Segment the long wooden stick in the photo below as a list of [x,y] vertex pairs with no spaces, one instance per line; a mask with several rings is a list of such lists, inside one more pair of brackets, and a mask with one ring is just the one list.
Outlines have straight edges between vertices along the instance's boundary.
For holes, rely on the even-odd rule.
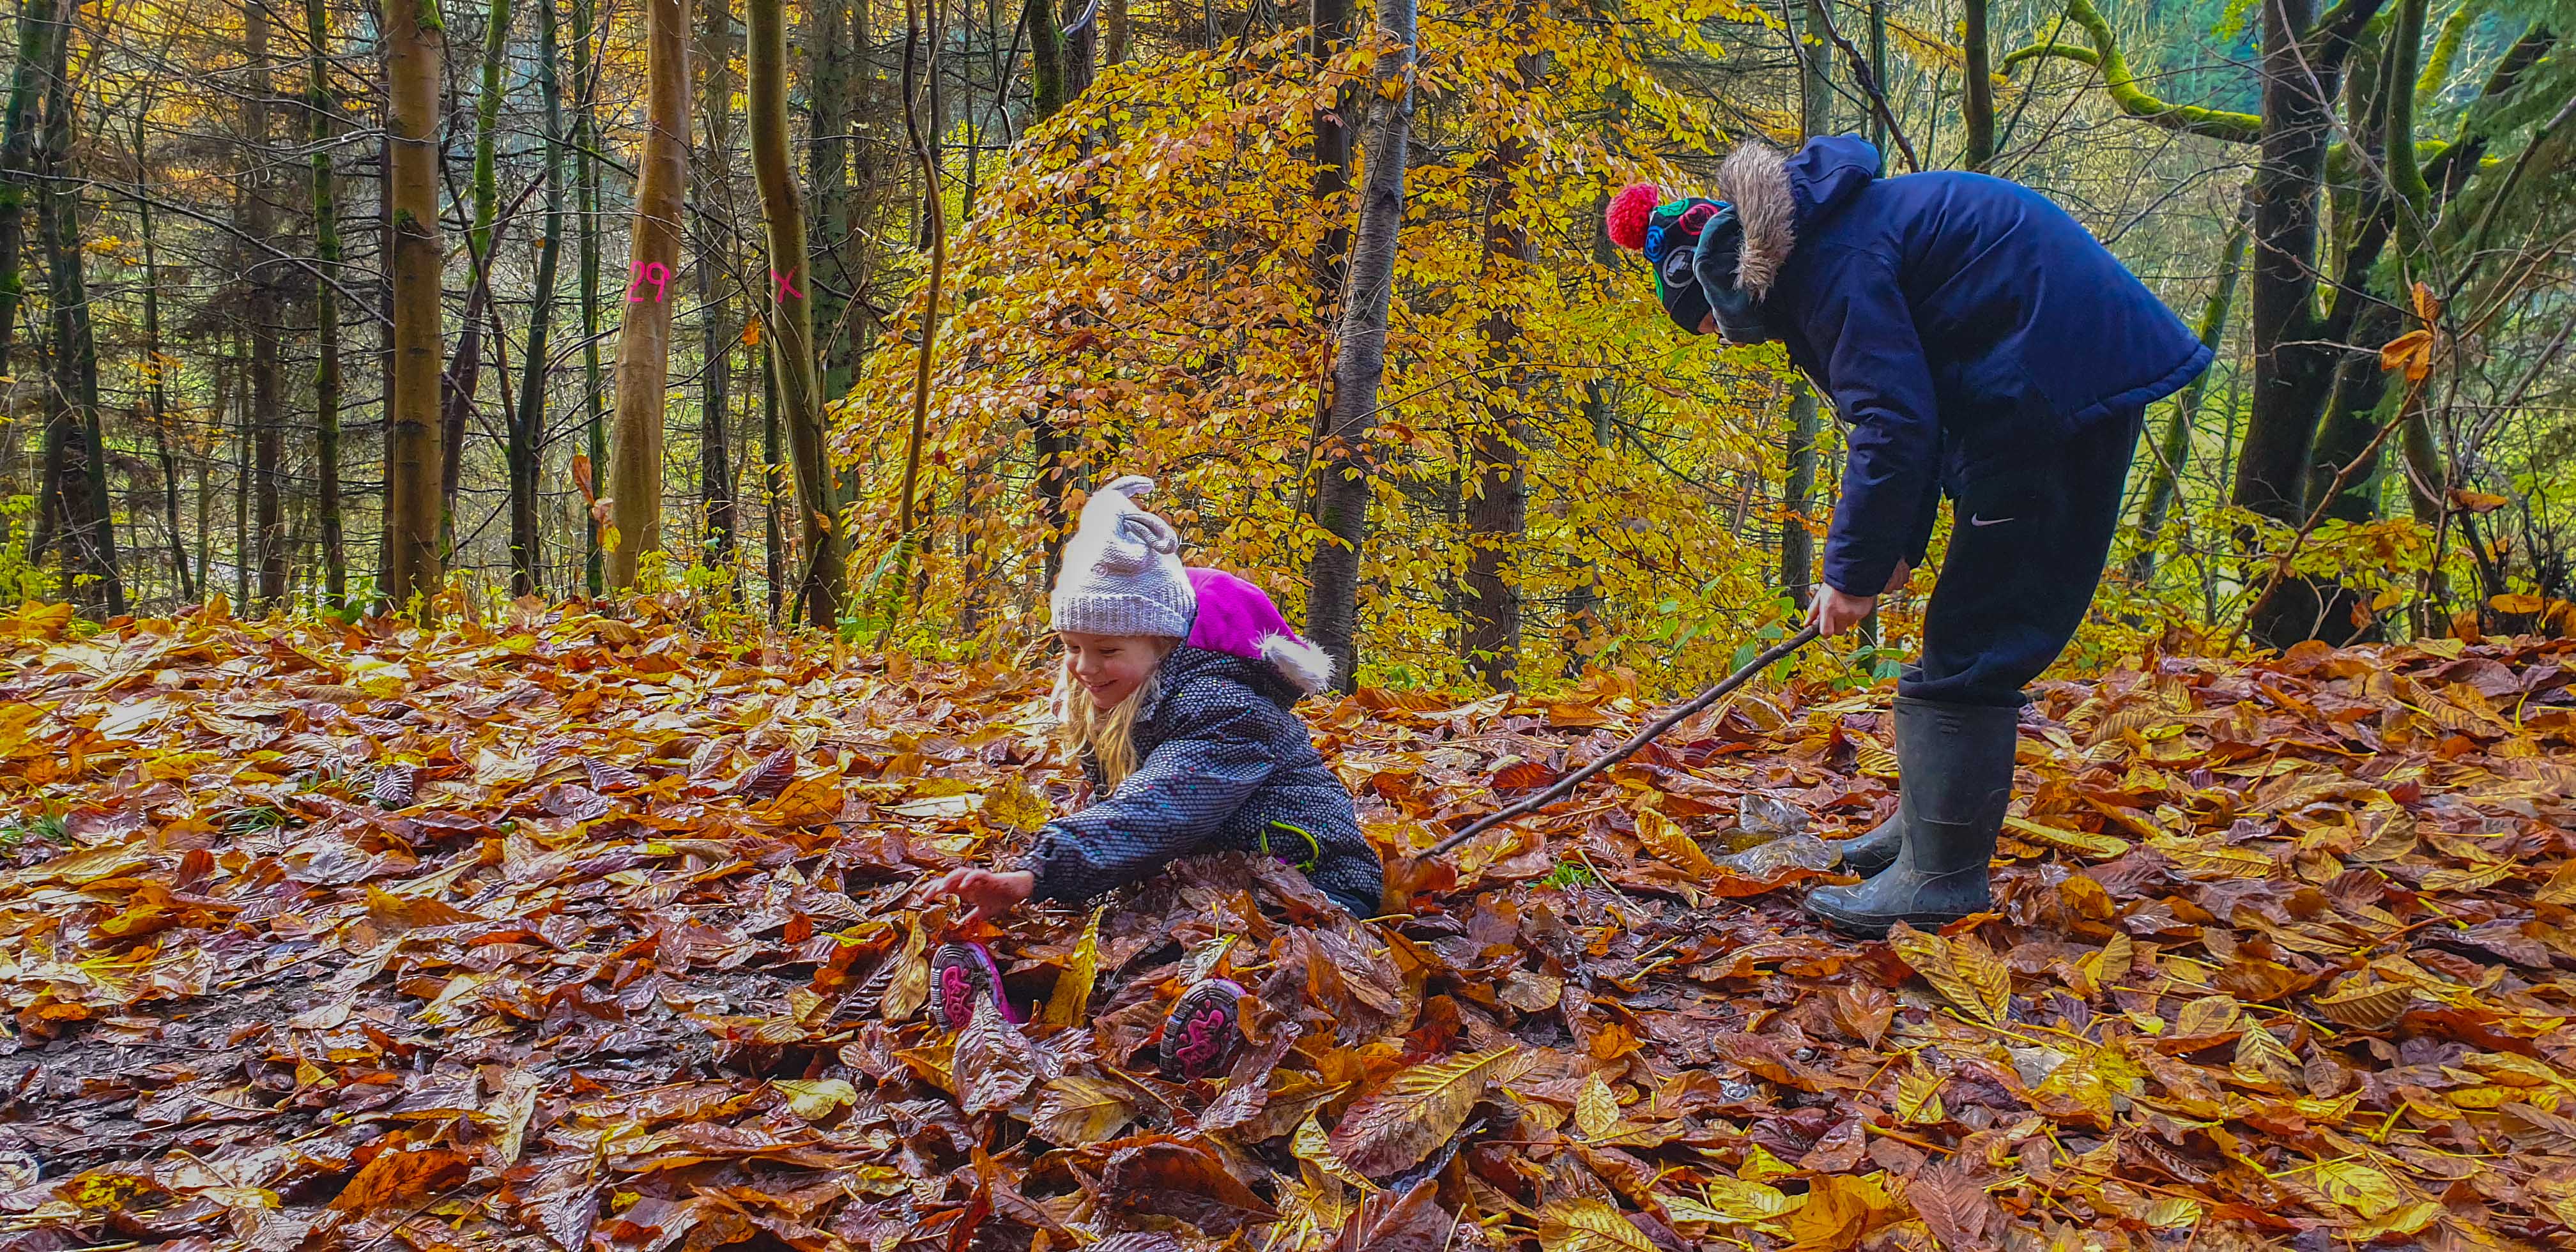
[[1818,628],[1811,624],[1763,652],[1747,664],[1687,702],[1676,707],[1617,748],[1554,783],[1537,794],[1483,818],[1432,846],[1421,855],[1425,859],[1442,855],[1476,835],[1570,795],[1585,780],[1629,756],[1676,725],[1744,685],[1750,678],[1819,637]]

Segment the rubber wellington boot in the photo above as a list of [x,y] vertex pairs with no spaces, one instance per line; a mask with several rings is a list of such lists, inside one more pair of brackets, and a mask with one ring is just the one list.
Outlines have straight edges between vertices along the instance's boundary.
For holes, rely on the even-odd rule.
[[1902,845],[1903,817],[1901,808],[1899,812],[1888,817],[1867,834],[1841,843],[1838,847],[1843,867],[1863,877],[1874,876],[1896,860]]
[[2018,709],[1949,704],[1900,696],[1896,701],[1896,749],[1899,761],[1901,850],[1887,869],[1856,887],[1820,887],[1807,898],[1807,911],[1844,933],[1880,939],[1899,921],[1929,929],[1989,907],[1988,871],[2013,781]]

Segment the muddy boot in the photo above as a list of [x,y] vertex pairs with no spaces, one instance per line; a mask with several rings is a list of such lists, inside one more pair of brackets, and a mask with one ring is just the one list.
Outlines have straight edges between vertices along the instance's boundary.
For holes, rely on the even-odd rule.
[[1863,877],[1874,876],[1896,860],[1902,844],[1903,817],[1901,808],[1864,836],[1841,842],[1837,847],[1842,868]]
[[1901,850],[1887,869],[1859,886],[1818,888],[1807,898],[1807,910],[1836,929],[1859,937],[1880,938],[1899,920],[1927,930],[1989,907],[1988,870],[2013,781],[2018,709],[1951,704],[1901,697],[1896,700],[1896,748],[1899,761]]

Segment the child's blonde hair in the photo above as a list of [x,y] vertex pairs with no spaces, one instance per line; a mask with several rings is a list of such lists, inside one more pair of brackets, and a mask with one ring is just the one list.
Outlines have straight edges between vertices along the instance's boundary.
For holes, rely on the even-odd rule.
[[[1058,741],[1077,760],[1087,750],[1101,767],[1104,786],[1113,791],[1139,764],[1132,732],[1140,710],[1148,705],[1159,691],[1159,665],[1123,702],[1106,709],[1100,708],[1066,664],[1057,663],[1053,702],[1059,720]],[[1181,641],[1157,638],[1154,642],[1165,656]]]

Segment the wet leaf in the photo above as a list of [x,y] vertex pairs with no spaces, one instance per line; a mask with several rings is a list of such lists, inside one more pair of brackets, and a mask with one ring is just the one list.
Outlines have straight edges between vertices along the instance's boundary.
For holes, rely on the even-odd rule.
[[1555,1202],[1540,1211],[1539,1239],[1544,1252],[1658,1252],[1656,1244],[1615,1207],[1599,1199],[1582,1199]]
[[1072,1027],[1084,1019],[1098,964],[1100,922],[1104,909],[1093,909],[1073,954],[1058,975],[1053,993],[1040,1013],[1036,1024],[1061,1029]]
[[1002,1016],[990,996],[977,996],[971,1021],[957,1038],[952,1069],[959,1084],[960,1108],[969,1115],[1007,1107],[1028,1091],[1037,1078],[1038,1061],[1033,1046],[1017,1027]]
[[1074,1148],[1108,1140],[1135,1115],[1132,1094],[1107,1082],[1069,1073],[1046,1085],[1032,1119],[1032,1131],[1047,1141]]
[[1970,936],[1954,941],[1898,923],[1888,940],[1899,956],[1955,1006],[1979,1020],[1998,1026],[2008,1015],[2011,996],[2010,970],[1989,950]]
[[417,1205],[425,1198],[465,1180],[470,1175],[470,1159],[462,1153],[438,1147],[403,1148],[391,1146],[368,1161],[328,1205],[333,1211],[362,1214],[378,1213]]
[[1330,1139],[1335,1152],[1361,1173],[1380,1178],[1419,1163],[1461,1127],[1502,1066],[1516,1055],[1518,1049],[1504,1048],[1432,1061],[1410,1067],[1361,1098],[1333,1129]]

